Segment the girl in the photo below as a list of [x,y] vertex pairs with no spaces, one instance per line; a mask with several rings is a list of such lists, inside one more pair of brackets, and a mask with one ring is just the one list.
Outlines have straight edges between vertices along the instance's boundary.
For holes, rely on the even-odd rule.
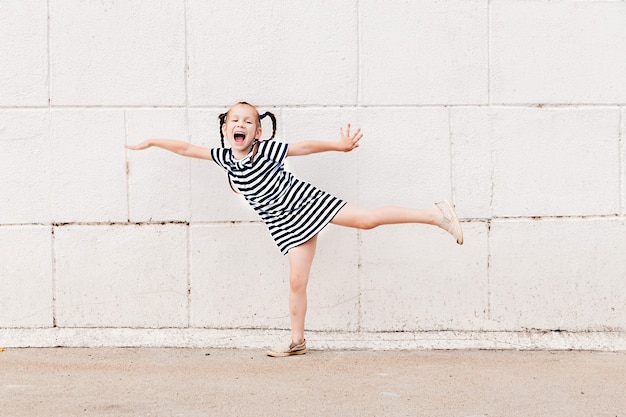
[[[239,102],[219,117],[222,148],[210,149],[174,140],[150,139],[126,148],[133,150],[141,150],[156,146],[184,156],[211,160],[227,172],[232,187],[241,193],[266,224],[280,251],[289,256],[290,274],[290,290],[289,299],[291,330],[291,343],[276,349],[268,350],[267,354],[274,357],[304,354],[307,350],[304,333],[307,299],[306,290],[317,241],[317,235],[328,223],[360,229],[370,229],[385,224],[414,223],[435,225],[450,233],[459,244],[463,244],[463,233],[453,207],[447,200],[425,209],[419,209],[390,206],[373,209],[360,208],[349,204],[296,178],[284,169],[283,162],[286,157],[307,155],[320,152],[335,151],[349,152],[357,148],[363,135],[359,129],[352,133],[349,123],[345,132],[340,128],[340,138],[337,142],[305,141],[289,144],[272,141],[276,131],[276,119],[270,111],[260,115],[255,107],[245,102]],[[274,131],[268,140],[261,141],[261,119],[270,115]],[[224,147],[224,136],[228,141],[230,148]]]

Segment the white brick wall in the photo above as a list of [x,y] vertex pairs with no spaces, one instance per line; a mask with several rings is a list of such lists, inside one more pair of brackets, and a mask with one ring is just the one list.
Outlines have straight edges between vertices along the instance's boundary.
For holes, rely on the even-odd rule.
[[0,9],[0,260],[0,346],[102,345],[257,346],[288,327],[288,264],[253,211],[228,186],[226,175],[210,162],[182,158],[157,149],[134,153],[122,147],[149,137],[175,138],[210,147],[219,146],[217,115],[237,100],[247,100],[278,115],[278,139],[290,142],[313,138],[333,140],[347,123],[365,130],[361,147],[351,154],[327,154],[289,159],[287,164],[298,176],[350,202],[370,207],[387,204],[423,206],[445,197],[453,200],[463,221],[466,243],[459,248],[443,231],[423,226],[394,226],[363,232],[330,226],[321,234],[309,288],[308,327],[313,344],[344,347],[495,347],[623,349],[626,330],[626,246],[626,1],[472,0],[229,1],[167,0],[150,1],[6,0]]

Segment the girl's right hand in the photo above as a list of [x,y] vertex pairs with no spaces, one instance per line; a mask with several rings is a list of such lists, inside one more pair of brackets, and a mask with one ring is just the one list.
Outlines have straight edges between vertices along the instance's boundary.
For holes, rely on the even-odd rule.
[[145,140],[145,141],[138,143],[140,144],[132,145],[125,145],[126,148],[132,150],[143,150],[148,148],[152,146],[151,145],[149,142],[149,140]]

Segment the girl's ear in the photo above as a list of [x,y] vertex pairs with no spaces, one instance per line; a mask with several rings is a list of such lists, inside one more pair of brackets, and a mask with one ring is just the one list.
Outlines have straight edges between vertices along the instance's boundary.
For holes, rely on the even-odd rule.
[[257,140],[259,140],[261,138],[262,132],[262,128],[260,127],[258,127],[256,131],[256,133],[254,138]]

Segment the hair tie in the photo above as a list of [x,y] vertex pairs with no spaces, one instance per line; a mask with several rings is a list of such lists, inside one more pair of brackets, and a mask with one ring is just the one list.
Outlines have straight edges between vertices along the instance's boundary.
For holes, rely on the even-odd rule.
[[261,119],[265,118],[268,114],[266,111],[265,113],[264,113],[258,117]]

